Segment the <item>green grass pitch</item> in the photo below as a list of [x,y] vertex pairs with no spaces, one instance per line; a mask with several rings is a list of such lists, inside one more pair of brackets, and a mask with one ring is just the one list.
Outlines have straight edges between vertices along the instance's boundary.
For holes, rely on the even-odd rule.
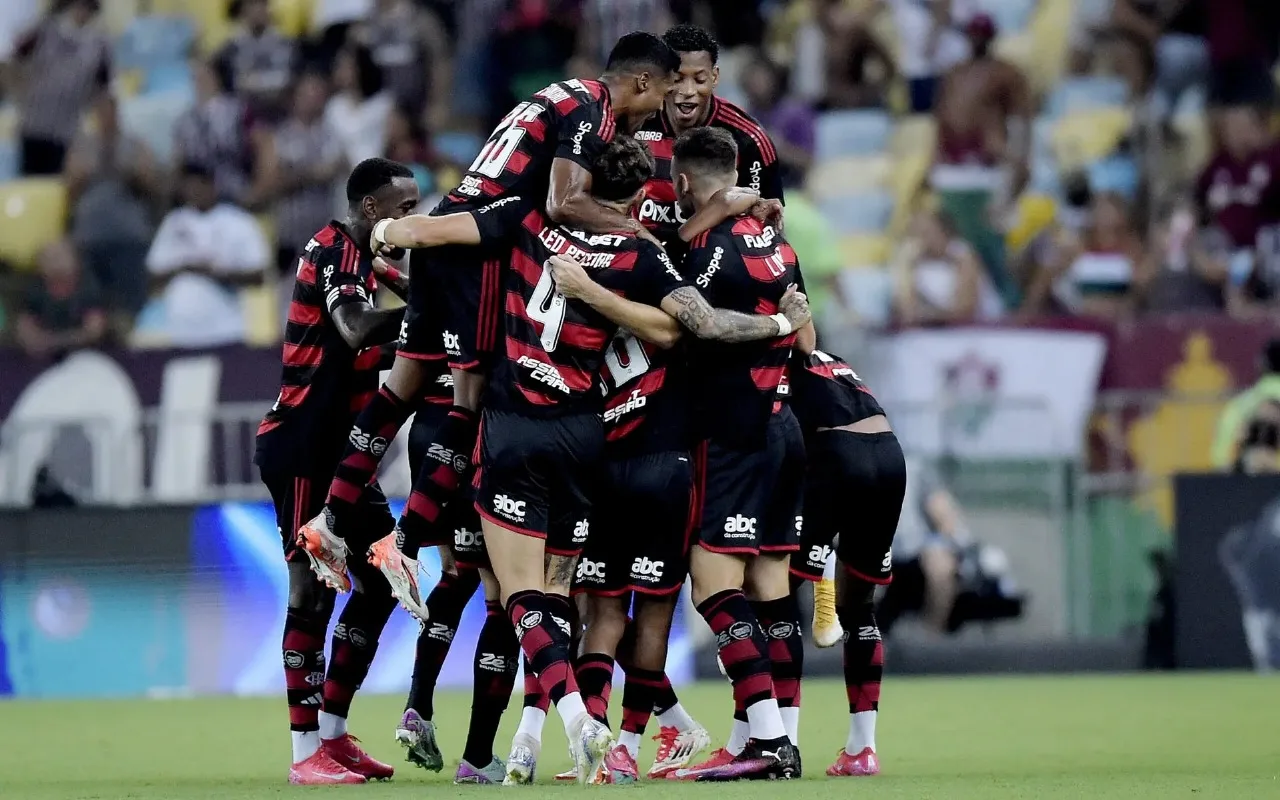
[[[652,800],[724,797],[728,791],[738,800],[830,797],[974,799],[1013,798],[1233,798],[1280,798],[1280,679],[1234,674],[892,679],[885,684],[879,738],[884,774],[874,779],[827,779],[822,773],[844,740],[847,719],[843,685],[830,680],[805,682],[801,742],[806,770],[804,780],[783,784],[688,785],[658,782],[631,787],[552,786],[552,773],[569,765],[557,716],[550,716],[537,788],[453,787],[451,770],[436,776],[407,765],[392,738],[402,699],[387,696],[357,698],[350,726],[375,755],[391,761],[398,769],[394,782],[342,788],[299,788],[284,783],[290,748],[285,713],[280,699],[0,703],[0,799],[20,800],[144,798],[148,800],[252,800],[301,796],[352,799],[463,797],[488,792],[520,792],[529,800],[571,796],[581,792],[625,792]],[[709,683],[683,689],[684,704],[720,738],[727,733],[730,702],[726,683]],[[465,733],[469,696],[453,692],[439,697],[436,715],[447,757],[457,758]],[[504,750],[517,717],[517,696],[498,740]],[[647,741],[640,768],[650,764],[653,746]]]

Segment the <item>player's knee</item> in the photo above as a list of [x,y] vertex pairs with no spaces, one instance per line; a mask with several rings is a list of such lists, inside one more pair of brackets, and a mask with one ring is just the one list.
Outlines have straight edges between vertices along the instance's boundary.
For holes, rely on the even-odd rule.
[[448,545],[442,545],[437,547],[442,572],[455,577],[459,577],[459,570],[453,552],[452,547]]
[[789,568],[789,554],[763,554],[753,559],[747,566],[744,577],[744,591],[751,600],[765,601],[784,597],[791,593]]
[[334,591],[320,583],[314,576],[307,565],[302,563],[291,563],[289,571],[289,585],[288,606],[289,612],[307,618],[327,622],[333,611],[335,596]]
[[480,406],[480,400],[486,385],[486,379],[483,373],[453,370],[454,386],[454,404],[472,411],[478,411]]
[[486,603],[502,601],[501,587],[496,577],[493,572],[487,569],[478,569]]

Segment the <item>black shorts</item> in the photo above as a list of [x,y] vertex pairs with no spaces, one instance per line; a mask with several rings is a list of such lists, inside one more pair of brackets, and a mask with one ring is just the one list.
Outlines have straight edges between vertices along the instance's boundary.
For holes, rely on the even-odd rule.
[[688,452],[664,452],[608,462],[593,505],[590,536],[575,574],[574,591],[603,596],[617,596],[631,591],[654,596],[670,595],[681,588],[688,571],[688,543],[693,472]]
[[[455,562],[459,568],[488,568],[479,518],[474,505],[475,493],[470,474],[465,474],[457,496],[442,509],[439,530],[448,532]],[[450,411],[450,405],[424,404],[416,412],[409,436],[408,448],[412,480],[416,484],[420,472],[425,464],[435,464],[440,462],[426,460],[430,447],[435,441],[439,427]]]
[[479,247],[452,246],[415,251],[411,274],[409,305],[402,328],[399,352],[406,357],[425,360],[447,359],[450,368],[471,371],[487,370],[496,351],[501,330],[502,262]]
[[789,552],[797,549],[803,522],[802,509],[805,455],[803,438],[798,423],[788,407],[770,417],[765,444],[757,450],[744,450],[724,447],[713,441],[703,443],[695,454],[695,464],[698,477],[697,495],[701,504],[697,543],[711,552],[751,555],[767,552]]
[[841,430],[830,430],[814,434],[809,441],[808,463],[801,548],[792,558],[791,572],[809,581],[820,578],[834,538],[839,535],[836,554],[845,570],[851,575],[873,583],[888,584],[892,578],[891,549],[905,494],[906,469],[902,448],[893,432],[862,434]]
[[539,420],[514,413],[485,409],[481,422],[477,507],[482,518],[508,530],[546,540],[546,553],[576,557],[587,543],[592,492],[603,460],[604,436],[602,419],[595,413]]
[[[320,513],[323,508],[333,476],[333,469],[306,476],[263,471],[260,476],[270,492],[275,509],[277,522],[286,561],[305,561],[307,555],[296,547],[295,539],[299,528]],[[358,558],[351,559],[351,564],[364,563],[363,555],[367,547],[393,530],[396,522],[388,507],[387,501],[378,483],[375,481],[365,488],[354,510],[350,525],[344,522],[344,538],[353,554],[359,554]]]

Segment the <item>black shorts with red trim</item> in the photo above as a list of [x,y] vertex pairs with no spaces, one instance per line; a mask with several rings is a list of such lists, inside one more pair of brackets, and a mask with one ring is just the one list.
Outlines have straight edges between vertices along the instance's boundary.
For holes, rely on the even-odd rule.
[[[488,561],[484,549],[479,517],[474,505],[475,494],[471,474],[466,474],[457,494],[442,509],[439,529],[449,536],[455,562],[459,568],[488,568]],[[450,412],[451,404],[423,403],[416,412],[409,436],[408,448],[412,481],[416,484],[419,473],[424,465],[439,463],[426,461],[430,448],[435,441],[439,427]]]
[[590,536],[578,563],[573,591],[602,596],[617,596],[632,592],[664,597],[680,590],[688,571],[688,543],[693,472],[690,454],[686,452],[662,452],[607,462],[593,507]]
[[[324,506],[333,473],[332,469],[305,476],[262,470],[261,478],[271,494],[286,561],[306,561],[306,554],[296,547],[295,538],[299,528],[320,513]],[[346,540],[353,553],[363,554],[367,547],[393,530],[396,521],[389,508],[385,497],[378,483],[375,481],[365,488],[353,513],[353,520],[349,528],[351,533]],[[358,562],[365,563],[363,558],[351,559],[354,572]]]
[[697,541],[703,548],[715,552],[746,555],[754,555],[764,552],[790,552],[798,549],[803,522],[802,508],[805,455],[804,441],[797,421],[789,408],[785,406],[770,418],[764,445],[757,449],[747,450],[721,445],[714,441],[704,442],[695,456],[699,485],[696,491],[702,502]]
[[546,540],[546,553],[578,557],[587,541],[592,498],[602,465],[605,439],[601,417],[593,413],[546,419],[526,417],[515,413],[486,409],[482,414],[476,507],[482,518],[508,530]]
[[819,580],[837,534],[835,554],[849,575],[877,584],[888,584],[892,578],[891,549],[905,495],[906,469],[902,448],[893,432],[865,434],[841,430],[828,430],[815,433],[808,441],[808,462],[801,549],[792,556],[791,573],[807,580]]
[[450,246],[415,251],[412,264],[409,309],[406,313],[399,352],[407,357],[425,360],[447,359],[450,368],[469,371],[487,371],[497,350],[501,331],[501,287],[503,264],[489,249],[470,246]]

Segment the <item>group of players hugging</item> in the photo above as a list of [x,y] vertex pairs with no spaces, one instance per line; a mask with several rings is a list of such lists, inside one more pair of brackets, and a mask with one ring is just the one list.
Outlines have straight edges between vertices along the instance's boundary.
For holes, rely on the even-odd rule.
[[[636,32],[620,38],[600,79],[550,84],[506,115],[454,190],[429,215],[410,215],[420,201],[412,172],[397,163],[373,158],[354,167],[347,184],[348,214],[317,233],[300,256],[285,337],[281,394],[259,428],[256,460],[274,501],[291,579],[282,651],[293,744],[291,783],[344,784],[391,777],[394,769],[370,756],[347,731],[348,710],[397,602],[422,620],[411,694],[396,734],[414,764],[442,770],[431,696],[464,607],[482,584],[487,611],[475,654],[472,714],[456,783],[529,784],[535,779],[546,712],[554,704],[568,738],[574,769],[558,777],[588,783],[636,782],[641,737],[655,712],[661,729],[650,779],[797,778],[803,643],[796,588],[821,577],[834,545],[851,730],[829,776],[874,775],[879,769],[874,739],[883,655],[872,603],[874,587],[891,579],[891,544],[906,484],[903,454],[879,405],[845,361],[817,349],[797,257],[781,234],[782,195],[774,146],[759,123],[716,95],[718,46],[706,30],[680,25],[662,37]],[[714,635],[735,702],[733,733],[725,746],[694,766],[711,737],[683,708],[664,673],[672,614],[687,575],[695,605]],[[380,460],[410,415],[413,489],[400,520],[394,520],[375,477]],[[493,755],[497,732],[524,655],[525,707],[507,759]],[[423,547],[440,547],[443,576],[425,598],[419,591],[417,555]],[[615,738],[607,717],[615,660],[625,674],[620,731]],[[327,667],[324,640],[338,591],[352,593],[334,628]],[[405,307],[385,311],[373,303],[378,287],[403,297]],[[408,276],[395,268],[408,251]]]

